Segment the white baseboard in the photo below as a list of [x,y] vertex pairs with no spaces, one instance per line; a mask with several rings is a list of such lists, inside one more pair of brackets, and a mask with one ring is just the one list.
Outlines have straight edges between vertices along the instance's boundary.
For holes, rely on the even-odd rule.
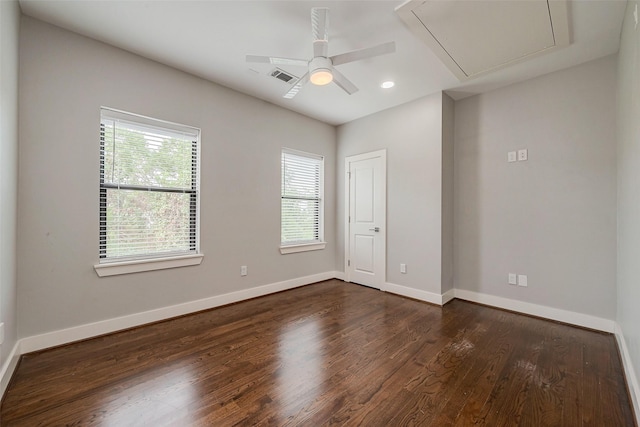
[[386,282],[384,291],[415,299],[438,305],[443,305],[443,295],[426,291]]
[[525,302],[459,289],[451,289],[443,294],[439,294],[386,282],[384,290],[391,293],[439,305],[443,305],[455,298],[483,304],[512,311],[558,321],[578,326],[606,332],[613,333],[615,321],[585,314]]
[[583,327],[610,333],[614,333],[614,321],[598,317],[536,304],[485,294],[459,289],[455,289],[454,293],[456,298],[522,313],[570,324]]
[[20,349],[20,341],[15,343],[15,344],[1,368],[0,373],[0,397],[4,396],[4,393],[14,372],[16,368],[21,354]]
[[628,349],[621,326],[616,321],[615,326],[615,334],[623,364],[624,372],[632,402],[636,418],[636,424],[640,426],[640,386]]
[[452,289],[442,294],[442,305],[444,305],[455,298],[455,289]]
[[345,281],[346,277],[346,276],[345,272],[339,271],[334,271],[334,278],[344,281]]
[[[15,369],[21,354],[32,352],[137,326],[216,307],[274,293],[334,278],[344,280],[345,272],[330,271],[266,285],[148,311],[23,338],[16,343],[0,372],[0,396],[2,396]],[[640,414],[638,407],[638,398],[640,391],[629,357],[621,330],[614,321],[593,316],[553,308],[454,288],[443,295],[386,282],[384,291],[442,306],[454,298],[466,300],[580,326],[616,334],[622,352],[626,376],[629,382],[636,414]]]
[[336,273],[331,271],[256,287],[193,301],[134,314],[50,332],[34,336],[27,337],[20,340],[20,350],[22,354],[40,350],[117,331],[187,314],[249,299],[306,285],[317,282],[334,278]]

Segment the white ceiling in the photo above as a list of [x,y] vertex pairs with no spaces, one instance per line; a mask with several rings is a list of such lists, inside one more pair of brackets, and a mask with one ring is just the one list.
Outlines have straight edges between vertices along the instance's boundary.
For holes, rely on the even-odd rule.
[[[305,0],[277,1],[200,1],[178,0],[156,1],[108,0],[19,0],[25,14],[138,54],[333,125],[341,124],[443,90],[458,99],[578,64],[617,52],[626,0],[577,0],[568,2],[571,46],[465,82],[459,82],[430,49],[407,29],[394,10],[403,1],[309,1]],[[329,56],[390,41],[396,41],[396,53],[337,67],[361,90],[350,96],[334,84],[321,87],[306,85],[294,99],[281,98],[291,86],[268,75],[275,67],[269,64],[249,64],[244,60],[247,54],[309,59],[312,55],[310,8],[320,6],[329,7]],[[292,66],[280,66],[283,70],[301,77],[306,69]],[[395,88],[383,90],[379,84],[390,79],[396,82]]]

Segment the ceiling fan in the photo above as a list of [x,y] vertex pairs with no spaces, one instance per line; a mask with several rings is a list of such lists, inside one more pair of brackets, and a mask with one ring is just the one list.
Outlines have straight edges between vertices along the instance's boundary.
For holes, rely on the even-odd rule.
[[304,85],[310,82],[316,85],[324,85],[334,82],[350,95],[358,91],[356,86],[334,67],[334,66],[370,58],[389,53],[395,52],[395,42],[389,42],[378,45],[328,57],[328,36],[327,32],[329,8],[311,8],[311,14],[314,57],[310,60],[251,55],[246,56],[247,62],[260,63],[268,63],[276,65],[290,65],[307,67],[309,69],[283,97],[290,99],[294,97]]

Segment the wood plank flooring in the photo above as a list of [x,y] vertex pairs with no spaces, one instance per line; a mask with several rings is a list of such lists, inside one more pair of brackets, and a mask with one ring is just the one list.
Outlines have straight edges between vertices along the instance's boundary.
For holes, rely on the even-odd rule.
[[442,308],[352,284],[333,280],[24,356],[5,395],[0,414],[1,426],[239,426],[262,425],[287,426],[355,425],[370,426],[634,426],[634,421],[614,336],[454,300]]

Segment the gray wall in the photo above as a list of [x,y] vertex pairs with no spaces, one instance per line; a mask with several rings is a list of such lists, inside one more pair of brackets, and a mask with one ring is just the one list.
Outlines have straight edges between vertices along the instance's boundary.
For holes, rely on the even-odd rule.
[[20,12],[17,1],[0,1],[0,320],[5,326],[5,341],[0,347],[0,364],[4,363],[16,342],[17,321],[16,304],[16,240],[18,136],[18,43]]
[[[20,36],[20,108],[18,286],[19,335],[23,337],[213,296],[257,286],[335,270],[335,193],[335,128],[171,68],[27,17],[23,17]],[[205,258],[200,266],[99,278],[92,268],[98,259],[98,132],[100,106],[107,106],[202,128],[201,215],[201,248]],[[328,244],[326,250],[284,255],[279,254],[280,230],[280,153],[283,146],[323,154],[326,158],[325,209],[327,213],[325,227]],[[249,276],[240,278],[240,265],[248,265]]]
[[[338,127],[337,176],[337,242],[344,242],[344,165],[345,157],[387,148],[387,282],[433,293],[441,294],[441,252],[442,132],[442,94],[439,93],[354,121]],[[339,245],[336,255],[337,270],[344,271],[344,245]],[[400,263],[407,263],[407,274],[400,274]]]
[[623,27],[618,62],[618,266],[617,274],[618,288],[617,322],[621,327],[636,373],[636,382],[640,380],[640,310],[638,304],[640,300],[640,264],[637,259],[640,252],[640,29],[634,30],[633,14],[634,6],[638,5],[638,1],[629,1]]
[[[612,56],[457,102],[455,106],[454,277],[456,288],[533,303],[610,319],[616,318],[616,180],[615,121],[616,57]],[[528,148],[529,161],[507,164],[507,151]],[[528,287],[509,286],[506,281],[509,272],[528,275]]]

